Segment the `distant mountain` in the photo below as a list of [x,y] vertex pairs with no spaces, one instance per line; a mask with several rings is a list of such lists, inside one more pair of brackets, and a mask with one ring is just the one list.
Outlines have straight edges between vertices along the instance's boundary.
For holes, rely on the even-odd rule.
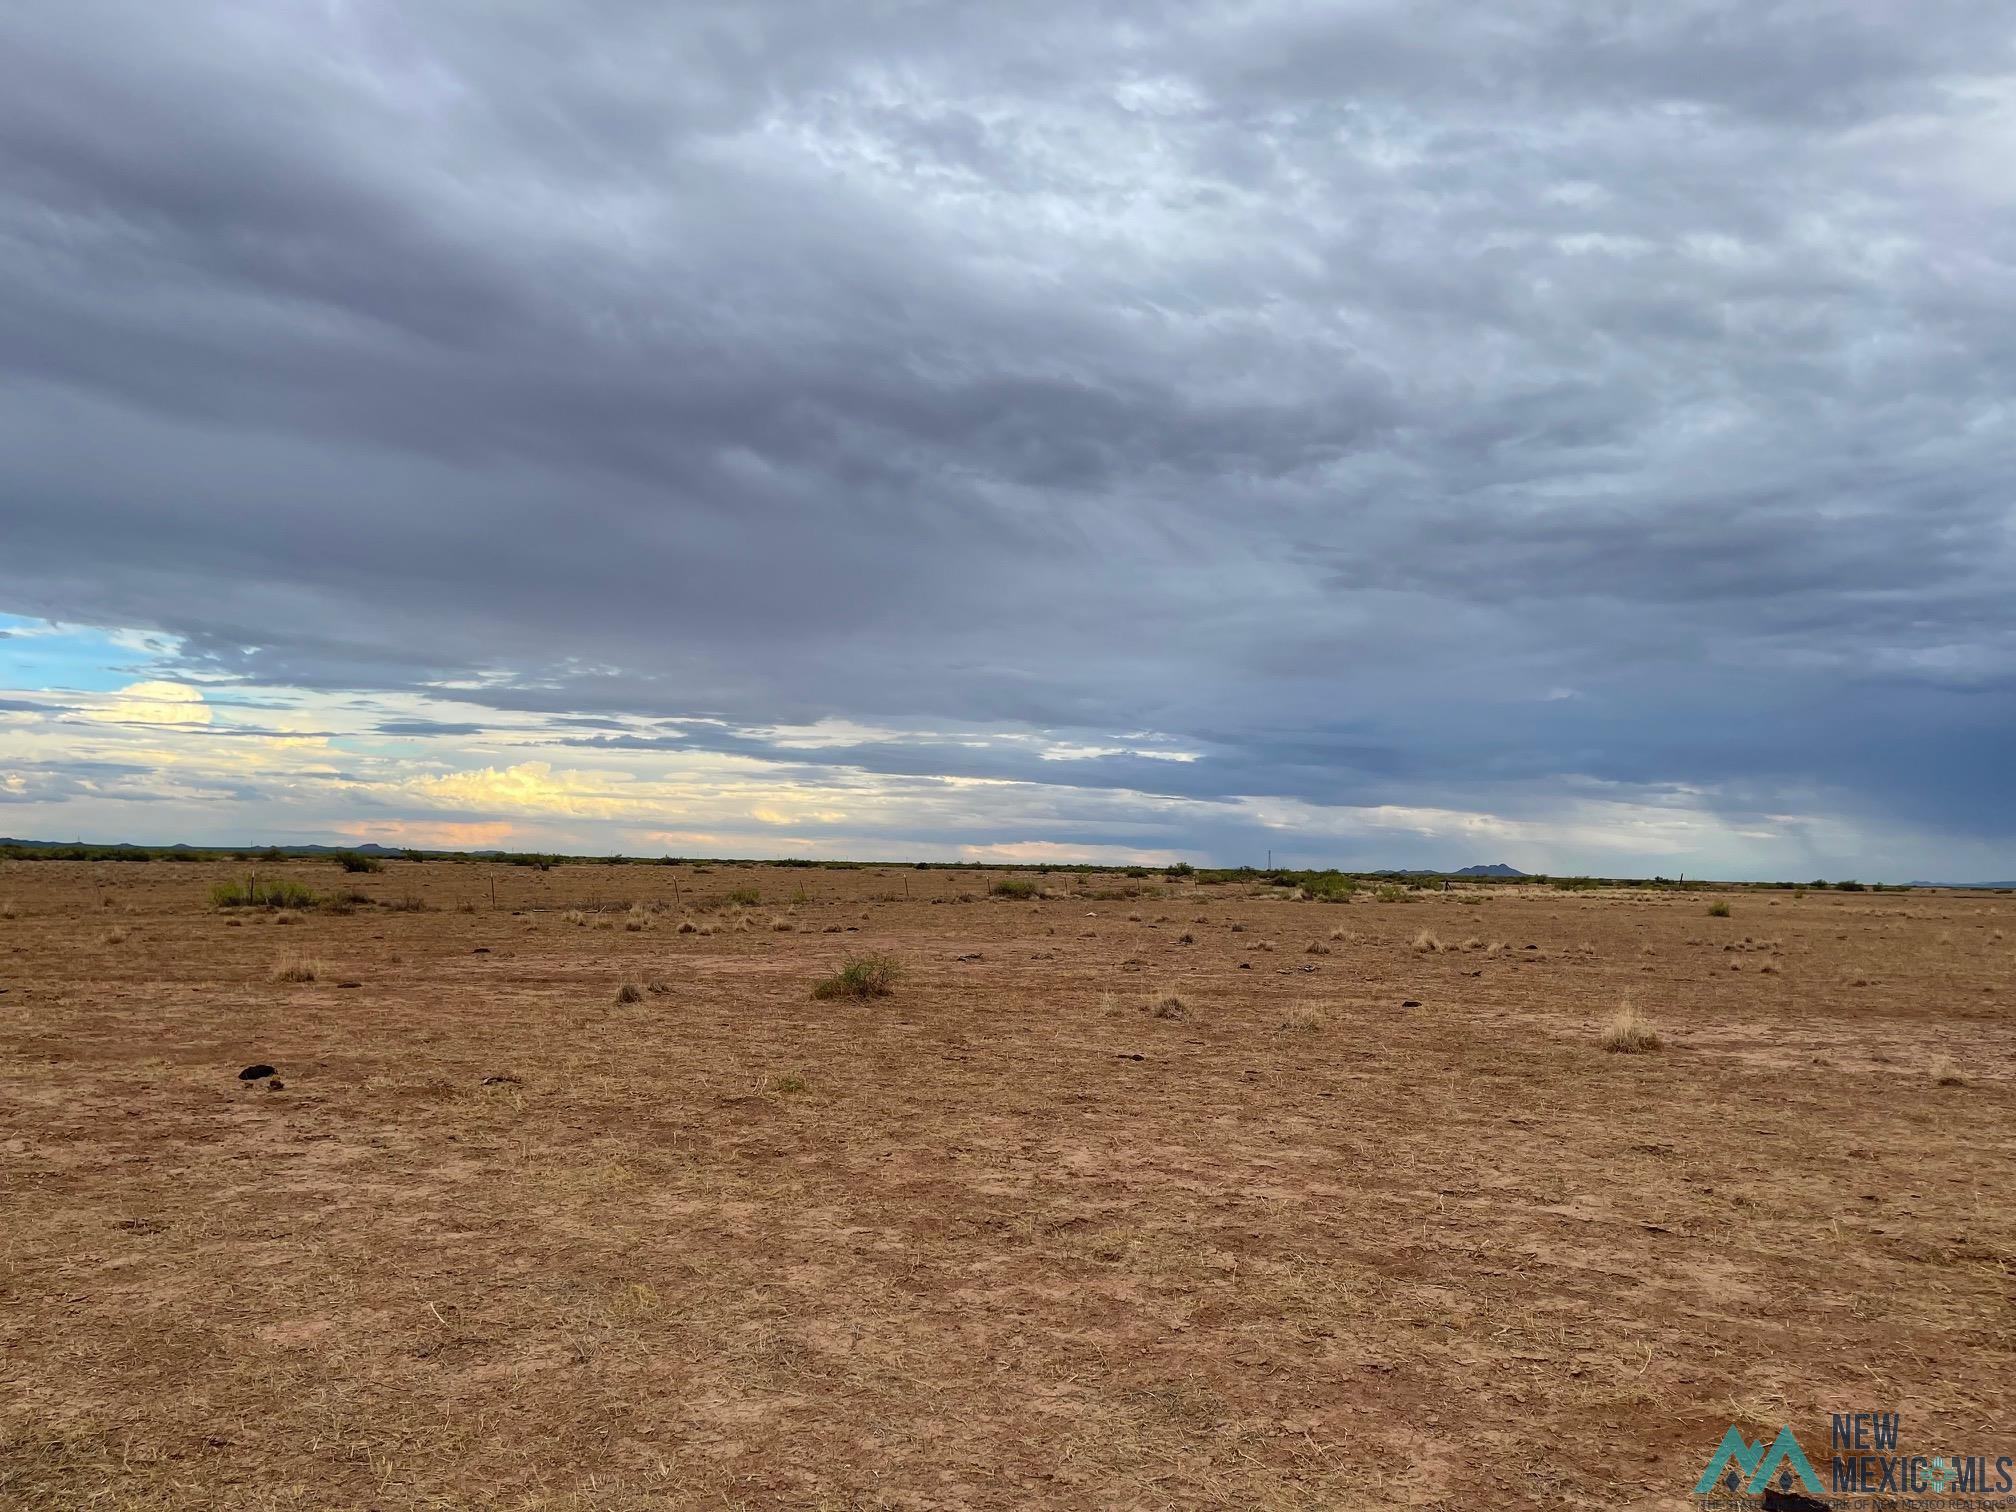
[[0,846],[26,850],[88,850],[96,852],[144,852],[156,854],[176,852],[255,854],[268,851],[295,856],[333,855],[351,852],[368,855],[399,857],[405,854],[403,849],[386,847],[374,842],[339,846],[316,844],[250,844],[194,846],[180,842],[169,845],[147,845],[128,842],[69,842],[23,839],[0,836]]
[[1514,878],[1524,877],[1528,874],[1503,863],[1486,865],[1473,865],[1449,874],[1458,877],[1491,877]]
[[1997,889],[2016,890],[2016,881],[1960,882],[1939,882],[1915,881],[1906,885],[1915,888],[1984,889],[1988,890]]

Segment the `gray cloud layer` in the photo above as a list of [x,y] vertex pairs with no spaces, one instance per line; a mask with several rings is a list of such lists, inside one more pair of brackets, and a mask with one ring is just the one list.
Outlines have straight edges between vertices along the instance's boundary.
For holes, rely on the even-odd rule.
[[[196,662],[260,682],[390,690],[481,677],[471,701],[560,713],[941,720],[1167,735],[1204,759],[1071,764],[1067,777],[1178,792],[1498,808],[1549,781],[1700,787],[1735,811],[1822,791],[1843,811],[1944,832],[2016,834],[2016,671],[2009,395],[2016,390],[2015,53],[2008,16],[1979,4],[912,6],[86,4],[0,15],[0,349],[7,353],[0,609],[173,632]],[[932,769],[1045,775],[1035,756],[944,752]],[[917,747],[875,748],[880,770],[918,771]]]

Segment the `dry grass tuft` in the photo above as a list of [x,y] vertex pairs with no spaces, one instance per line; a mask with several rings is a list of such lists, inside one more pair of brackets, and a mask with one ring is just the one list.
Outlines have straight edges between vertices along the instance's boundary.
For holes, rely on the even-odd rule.
[[1173,991],[1166,990],[1149,996],[1143,1007],[1154,1018],[1168,1020],[1181,1020],[1187,1016],[1188,1007],[1183,998]]
[[1435,953],[1444,948],[1438,936],[1431,930],[1423,929],[1417,933],[1412,942],[1411,947],[1414,951],[1421,953]]
[[585,927],[588,922],[588,915],[582,910],[578,908],[569,908],[562,916],[563,922],[576,927]]
[[319,977],[327,972],[327,968],[321,961],[293,952],[282,955],[276,963],[272,975],[274,981],[286,983],[303,983],[316,981]]
[[11,920],[18,918],[18,905],[14,899],[10,898],[0,902],[0,919]]
[[1290,1008],[1281,1025],[1282,1029],[1298,1031],[1314,1031],[1323,1027],[1328,1018],[1320,1005],[1307,1001],[1297,1003]]
[[628,932],[640,932],[649,927],[651,920],[649,912],[641,906],[633,905],[625,914],[623,927]]
[[775,916],[770,920],[769,927],[774,932],[792,932],[796,927],[792,920],[781,916]]
[[900,965],[888,956],[870,955],[848,961],[839,972],[815,984],[811,995],[816,999],[829,999],[845,997],[864,999],[889,996],[903,973]]
[[1643,1053],[1658,1050],[1662,1042],[1650,1023],[1627,998],[1604,1030],[1600,1041],[1605,1051],[1624,1054]]
[[1331,955],[1331,949],[1329,945],[1319,941],[1312,941],[1305,947],[1305,953],[1313,955]]
[[1729,903],[1723,900],[1717,900],[1709,905],[1706,911],[1709,917],[1726,918],[1731,916],[1731,909]]
[[129,937],[129,932],[124,926],[115,926],[104,933],[100,938],[102,944],[109,945],[118,945],[126,942]]
[[619,1005],[635,1004],[643,1001],[645,990],[641,984],[633,980],[626,980],[619,985],[614,1000]]

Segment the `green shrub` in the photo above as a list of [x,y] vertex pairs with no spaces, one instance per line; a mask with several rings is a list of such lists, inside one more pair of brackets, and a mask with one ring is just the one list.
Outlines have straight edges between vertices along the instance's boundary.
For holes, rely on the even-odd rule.
[[1861,892],[1867,890],[1864,884],[1854,880],[1843,880],[1835,884],[1835,890],[1845,892]]
[[1408,903],[1414,901],[1413,895],[1405,888],[1396,883],[1381,883],[1376,889],[1374,894],[1375,900],[1384,903]]
[[310,889],[289,879],[261,879],[249,875],[243,882],[222,882],[212,888],[210,898],[213,907],[223,909],[243,907],[288,908],[303,909],[315,907],[319,900]]
[[812,996],[817,999],[848,997],[865,999],[890,995],[902,974],[901,966],[888,956],[870,955],[848,961],[836,974],[817,983],[812,990]]
[[760,889],[754,886],[746,886],[733,889],[726,894],[726,901],[732,905],[754,906],[760,903],[761,899]]
[[379,859],[354,852],[341,852],[333,858],[347,873],[375,873],[384,871],[383,864]]
[[1729,903],[1724,900],[1718,900],[1708,906],[1707,913],[1709,917],[1726,918],[1731,916],[1731,909]]
[[995,882],[989,890],[993,895],[1011,899],[1027,900],[1036,897],[1037,887],[1034,882],[1021,878],[1011,878]]

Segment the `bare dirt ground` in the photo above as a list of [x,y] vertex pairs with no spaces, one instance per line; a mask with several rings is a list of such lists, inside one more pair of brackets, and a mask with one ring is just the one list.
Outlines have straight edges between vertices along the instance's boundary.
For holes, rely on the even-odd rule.
[[[0,867],[0,1505],[46,1508],[1243,1507],[1678,1507],[1731,1422],[1753,1437],[1791,1421],[1812,1449],[1830,1411],[1899,1410],[1912,1445],[2015,1445],[2016,897],[1743,893],[1716,919],[1705,896],[1498,889],[1394,903],[1279,902],[1247,887],[1051,877],[1056,889],[1141,887],[1139,899],[960,900],[983,883],[943,872],[402,864],[356,879],[325,863],[281,869],[316,889],[426,902],[426,911],[218,912],[207,892],[243,867],[34,863]],[[906,966],[893,997],[815,1001],[813,981],[869,950]],[[1664,1038],[1654,1054],[1605,1054],[1600,1030],[1628,994]],[[286,955],[319,959],[315,981],[275,980]],[[1184,1000],[1180,1018],[1145,1011],[1165,990]],[[285,1090],[237,1076],[270,1061]]]

